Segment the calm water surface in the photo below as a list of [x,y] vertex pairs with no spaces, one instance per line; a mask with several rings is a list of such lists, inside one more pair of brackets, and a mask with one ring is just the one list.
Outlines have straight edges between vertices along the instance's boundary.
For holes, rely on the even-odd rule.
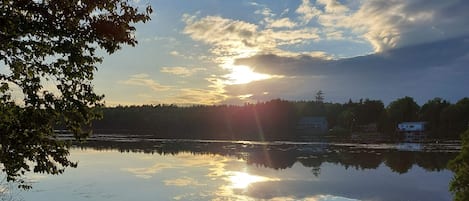
[[446,162],[455,156],[457,149],[452,146],[405,144],[401,145],[383,144],[366,145],[360,144],[296,143],[277,142],[273,143],[232,142],[220,141],[157,141],[135,142],[96,142],[80,147],[76,147],[71,150],[71,158],[79,162],[79,168],[69,169],[62,175],[57,176],[41,175],[30,175],[30,179],[34,181],[32,191],[20,192],[19,197],[27,201],[100,200],[124,201],[135,200],[297,200],[312,200],[316,201],[329,200],[373,200],[380,201],[411,200],[440,201],[451,200],[451,195],[448,191],[448,185],[453,173],[445,169]]

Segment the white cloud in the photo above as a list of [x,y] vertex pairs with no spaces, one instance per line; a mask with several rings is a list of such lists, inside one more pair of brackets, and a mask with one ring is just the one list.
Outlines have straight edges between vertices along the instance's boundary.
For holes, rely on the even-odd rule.
[[401,0],[371,0],[365,1],[355,10],[351,10],[334,0],[319,0],[318,3],[324,6],[326,12],[323,13],[318,16],[318,21],[323,27],[331,29],[347,29],[367,40],[374,48],[377,53],[388,49],[445,39],[462,35],[469,33],[469,12],[466,12],[469,6],[459,1],[417,0],[413,1]]
[[313,40],[312,41],[321,39],[317,32],[318,30],[315,28],[305,28],[303,29],[291,30],[287,30],[275,31],[270,29],[264,31],[264,34],[269,36],[274,39],[278,43],[275,45],[290,45],[304,43],[308,41]]
[[255,38],[255,34],[257,30],[257,25],[249,23],[243,21],[233,20],[228,19],[217,16],[208,16],[196,21],[192,18],[187,18],[190,20],[184,20],[187,24],[184,30],[184,33],[190,35],[193,39],[206,42],[210,44],[225,43],[236,43],[234,45],[243,45],[248,46],[254,42]]
[[[218,16],[209,16],[203,17],[184,15],[183,21],[187,24],[183,32],[188,35],[194,40],[203,42],[211,46],[210,52],[214,56],[212,61],[220,66],[221,68],[230,71],[224,75],[217,75],[209,79],[217,83],[214,91],[208,91],[204,89],[188,89],[180,90],[177,95],[171,97],[171,102],[182,103],[191,103],[212,104],[232,98],[241,98],[239,97],[231,97],[224,94],[226,85],[238,84],[238,82],[231,82],[226,78],[235,73],[239,68],[234,63],[236,59],[250,57],[258,54],[273,53],[277,55],[287,56],[313,55],[320,57],[328,57],[322,52],[315,51],[305,52],[295,52],[281,49],[281,46],[286,46],[306,43],[319,40],[320,36],[317,28],[304,27],[300,28],[296,26],[295,22],[291,21],[287,18],[283,18],[276,22],[270,19],[270,15],[267,11],[263,13],[267,16],[264,21],[269,24],[264,28],[261,26],[245,21],[229,19]],[[180,75],[188,73],[185,69],[176,69]],[[266,75],[269,79],[276,76]],[[235,79],[240,79],[241,75],[237,75]],[[273,29],[276,28],[292,28],[290,29]],[[255,72],[256,66],[251,66]],[[164,69],[165,72],[169,72],[169,69]],[[246,82],[254,81],[249,79]],[[253,76],[252,72],[249,76]],[[274,26],[271,28],[267,27]]]
[[289,13],[291,11],[289,10],[291,9],[287,8],[285,9],[284,9],[280,15],[281,16],[283,16]]
[[344,13],[348,11],[349,10],[346,6],[342,5],[339,1],[335,0],[317,0],[316,3],[324,6],[325,12],[332,13]]
[[211,105],[216,104],[225,99],[226,99],[226,95],[225,95],[220,91],[210,89],[188,88],[182,88],[184,89],[179,89],[178,93],[175,95],[168,98],[167,97],[168,102],[181,105],[200,105],[198,104],[207,105]]
[[[234,71],[226,66],[233,66],[239,59],[253,57],[257,55],[273,55],[292,58],[301,63],[307,57],[317,63],[332,59],[332,55],[319,51],[315,51],[313,43],[322,40],[345,40],[362,43],[369,43],[373,47],[375,52],[382,52],[393,48],[402,47],[449,38],[469,33],[469,29],[467,25],[469,18],[468,6],[461,5],[460,1],[418,0],[413,1],[399,0],[372,0],[355,2],[349,1],[327,0],[319,0],[315,1],[303,0],[295,12],[299,18],[292,18],[288,15],[289,9],[284,9],[282,13],[278,15],[265,5],[254,3],[250,4],[261,8],[254,12],[264,18],[258,23],[230,19],[219,16],[212,16],[186,15],[182,18],[186,24],[184,32],[194,40],[208,44],[211,48],[213,62],[226,69]],[[263,91],[269,91],[269,95],[280,95],[281,93],[270,92],[268,88],[232,94],[230,86],[221,84],[213,97],[226,101],[238,98],[253,99],[260,96]],[[260,67],[254,63],[250,66],[256,72],[267,73],[271,75],[287,75],[296,69],[285,68],[285,71],[275,71],[272,66]],[[198,98],[192,98],[192,100],[203,99],[198,95],[204,92],[191,89],[184,93]],[[305,47],[304,44],[311,44],[311,51],[299,51],[296,47]],[[214,79],[223,83],[223,75],[217,75]],[[319,66],[320,70],[326,67]],[[245,98],[248,94],[253,96]],[[262,82],[268,83],[269,79]],[[370,52],[362,52],[363,55]],[[313,72],[313,68],[308,68]],[[224,96],[219,96],[221,92]]]
[[324,32],[327,39],[330,40],[341,40],[345,39],[345,37],[343,31],[334,29],[332,30],[327,30]]
[[147,87],[153,90],[154,91],[166,91],[172,88],[169,86],[163,85],[158,83],[152,79],[149,78],[151,77],[147,74],[136,74],[131,76],[130,77],[130,78],[124,81],[121,81],[120,83],[128,85],[138,86],[142,86]]
[[300,18],[303,24],[306,24],[310,22],[313,18],[321,14],[322,12],[312,5],[311,4],[309,0],[302,0],[302,2],[298,8],[297,7],[296,13],[300,15]]
[[282,19],[278,19],[274,20],[267,25],[268,28],[293,28],[297,26],[296,22],[291,21],[289,18],[280,18]]
[[162,67],[160,71],[164,73],[167,73],[180,76],[185,77],[191,76],[200,71],[204,71],[207,69],[203,68],[197,68],[179,67]]
[[177,51],[172,51],[171,50],[170,55],[175,56],[181,56],[181,54]]
[[[286,54],[295,54],[295,52],[280,49],[279,46],[286,45],[302,44],[311,41],[315,41],[320,39],[317,28],[300,28],[289,30],[262,29],[258,25],[243,21],[227,19],[217,16],[209,16],[202,18],[185,17],[190,20],[185,21],[187,24],[183,32],[195,40],[203,42],[212,45],[211,53],[216,55],[215,63],[225,63],[229,60],[252,56],[259,53],[274,52],[282,52]],[[294,23],[285,18],[287,20],[282,20],[283,26],[294,26],[288,23]]]
[[274,14],[273,14],[272,10],[268,8],[264,7],[264,8],[257,10],[253,13],[258,14],[265,16],[263,17],[273,17],[276,15]]

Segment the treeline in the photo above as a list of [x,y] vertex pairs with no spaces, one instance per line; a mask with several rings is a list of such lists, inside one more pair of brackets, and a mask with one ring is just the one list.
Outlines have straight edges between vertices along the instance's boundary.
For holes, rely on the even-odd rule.
[[93,127],[95,133],[149,134],[159,138],[214,139],[270,140],[275,139],[293,139],[299,136],[295,128],[298,121],[304,116],[321,116],[327,118],[329,128],[333,131],[341,131],[340,133],[363,132],[365,128],[375,127],[377,132],[393,135],[399,122],[410,121],[428,121],[429,134],[438,137],[455,138],[468,127],[469,119],[469,98],[464,98],[453,104],[440,98],[435,98],[420,106],[410,97],[404,97],[391,102],[386,108],[382,101],[365,99],[354,102],[350,100],[344,104],[336,103],[325,103],[321,101],[287,101],[278,99],[252,104],[248,103],[242,106],[224,105],[180,107],[173,105],[117,106],[103,109],[104,118],[94,122]]

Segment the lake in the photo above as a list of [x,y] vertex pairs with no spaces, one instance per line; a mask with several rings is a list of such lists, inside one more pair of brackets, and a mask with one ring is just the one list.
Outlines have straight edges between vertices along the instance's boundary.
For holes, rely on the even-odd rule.
[[417,144],[412,143],[398,144],[370,144],[311,142],[269,142],[190,140],[166,140],[113,139],[109,140],[93,140],[88,143],[74,146],[71,152],[71,158],[79,163],[78,168],[67,169],[64,174],[56,176],[33,174],[27,176],[34,186],[32,190],[15,192],[15,198],[28,201],[99,200],[127,201],[132,200],[302,200],[327,201],[372,200],[381,201],[410,200],[443,201],[452,199],[448,186],[453,174],[446,167],[446,163],[457,155],[459,148],[457,142]]

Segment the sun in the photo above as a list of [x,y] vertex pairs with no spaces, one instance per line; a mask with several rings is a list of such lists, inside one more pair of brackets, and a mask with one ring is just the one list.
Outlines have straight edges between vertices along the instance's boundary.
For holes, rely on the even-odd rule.
[[241,65],[234,65],[227,68],[232,72],[225,76],[228,80],[227,79],[227,84],[233,85],[238,84],[246,84],[255,81],[261,80],[268,79],[272,77],[271,75],[258,73],[253,71],[249,66]]
[[247,188],[250,184],[258,182],[267,181],[270,179],[261,176],[251,175],[245,172],[230,172],[230,176],[228,178],[231,183],[230,187],[234,189],[243,189]]

